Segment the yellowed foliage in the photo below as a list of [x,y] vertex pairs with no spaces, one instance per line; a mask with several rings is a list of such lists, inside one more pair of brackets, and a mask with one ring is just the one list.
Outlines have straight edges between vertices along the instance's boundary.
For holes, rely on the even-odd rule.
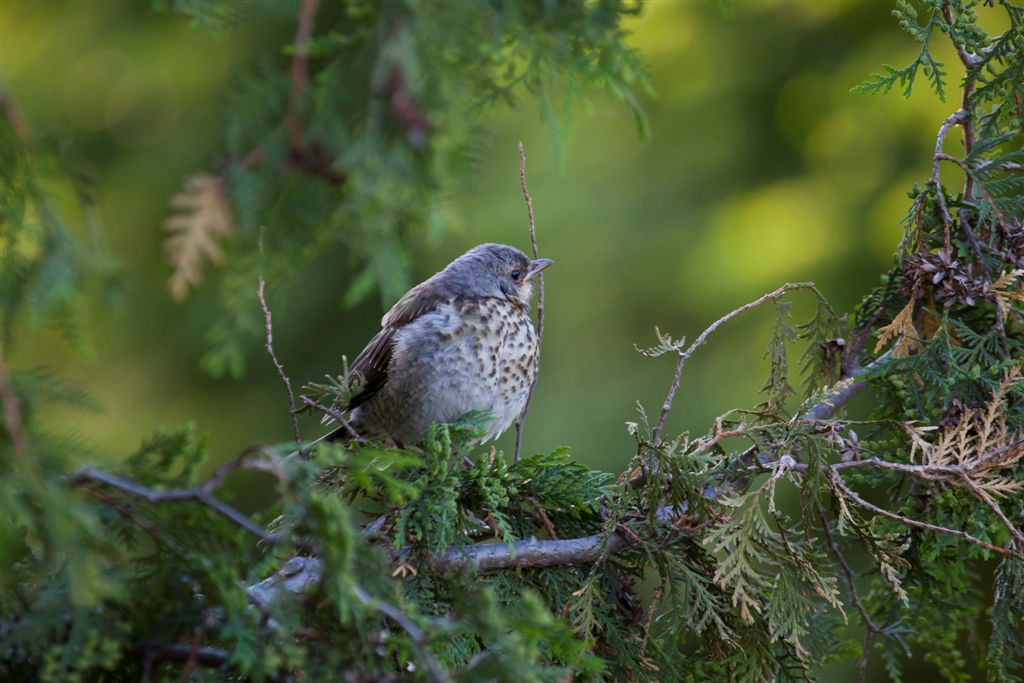
[[1019,364],[1007,371],[988,404],[982,408],[965,410],[959,422],[942,430],[933,444],[925,442],[921,428],[903,427],[912,438],[912,451],[921,449],[926,464],[941,466],[959,466],[964,472],[982,491],[995,496],[1004,496],[1024,490],[1024,481],[1015,478],[1010,470],[1024,459],[1024,431],[1011,431],[1007,424],[1004,403],[1009,391],[1023,378]]
[[997,280],[992,283],[992,290],[995,296],[997,304],[1001,310],[1004,316],[1009,315],[1011,308],[1015,302],[1019,304],[1024,304],[1024,284],[1015,291],[1009,289],[1024,273],[1024,269],[1016,269],[1011,271],[1003,273]]
[[173,196],[169,203],[174,212],[164,224],[170,234],[165,241],[164,246],[168,261],[174,270],[169,282],[170,292],[175,299],[183,300],[190,289],[201,282],[207,264],[220,264],[223,260],[222,242],[235,233],[231,209],[225,192],[223,179],[218,176],[195,174],[186,178],[181,191]]
[[892,351],[892,358],[903,358],[922,348],[918,333],[913,321],[914,308],[916,303],[916,298],[912,298],[890,323],[879,330],[879,335],[875,350],[876,354],[892,339],[897,339]]

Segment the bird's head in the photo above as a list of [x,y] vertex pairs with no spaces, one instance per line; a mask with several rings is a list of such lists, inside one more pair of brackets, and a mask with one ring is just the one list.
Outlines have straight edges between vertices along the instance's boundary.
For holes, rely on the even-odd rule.
[[529,305],[533,291],[533,277],[554,262],[550,259],[530,259],[520,250],[511,246],[489,243],[475,247],[451,263],[443,273],[463,293],[475,296],[503,298]]

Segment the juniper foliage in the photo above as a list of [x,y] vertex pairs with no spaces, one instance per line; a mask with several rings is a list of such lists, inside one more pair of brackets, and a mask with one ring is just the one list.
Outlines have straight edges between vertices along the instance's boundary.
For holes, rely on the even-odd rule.
[[[224,154],[214,171],[219,185],[211,186],[205,173],[186,179],[170,227],[179,233],[181,225],[215,251],[171,249],[168,253],[175,271],[171,289],[182,299],[228,251],[218,285],[227,315],[209,331],[210,348],[203,365],[213,373],[243,373],[247,351],[262,332],[258,311],[252,311],[250,282],[262,268],[277,287],[286,287],[311,259],[328,255],[346,263],[353,276],[336,286],[346,306],[353,306],[377,291],[383,302],[393,302],[409,288],[407,259],[410,246],[434,244],[456,217],[448,202],[478,167],[477,151],[488,132],[478,123],[485,111],[515,103],[524,93],[538,97],[556,154],[561,157],[574,111],[596,87],[624,103],[645,136],[647,124],[634,89],[650,89],[644,63],[627,43],[621,20],[639,11],[638,5],[622,0],[539,2],[504,1],[477,3],[422,2],[266,3],[194,2],[176,0],[160,5],[214,31],[280,14],[301,17],[293,43],[268,47],[264,57],[239,75],[231,96]],[[222,204],[229,219],[210,220],[211,213],[194,207]],[[292,59],[289,69],[281,48]]]
[[[929,50],[940,35],[952,41],[966,70],[961,103],[937,134],[962,131],[965,154],[931,159],[961,169],[963,188],[943,187],[935,171],[909,193],[905,235],[891,269],[851,314],[839,317],[814,286],[784,287],[764,299],[776,312],[763,399],[723,415],[703,434],[662,438],[663,412],[652,421],[643,407],[628,427],[636,449],[618,477],[589,469],[563,449],[514,461],[476,443],[486,414],[430,428],[422,447],[400,450],[373,444],[302,444],[306,457],[288,455],[295,443],[252,448],[201,480],[207,446],[194,427],[156,431],[131,458],[108,470],[85,467],[98,459],[70,438],[41,429],[38,416],[54,400],[92,407],[88,394],[43,372],[0,367],[5,432],[1,463],[0,671],[6,680],[567,680],[781,680],[814,678],[823,667],[855,660],[898,679],[908,654],[925,658],[949,681],[967,680],[977,667],[995,682],[1024,676],[1024,379],[1024,239],[1019,120],[1024,10],[1007,0],[990,9],[968,0],[930,0],[914,6],[900,0],[895,15],[924,48],[910,67],[868,80],[863,91],[913,86],[919,68],[939,97],[953,87]],[[238,318],[218,334],[223,347],[249,322],[257,226],[266,222],[270,274],[343,242],[366,266],[356,292],[396,262],[411,237],[394,228],[403,221],[429,231],[420,191],[435,194],[472,140],[463,116],[443,103],[456,87],[501,100],[522,86],[550,96],[551,81],[621,85],[642,71],[622,44],[616,19],[633,8],[616,2],[512,3],[345,3],[345,31],[321,29],[303,46],[318,75],[298,100],[289,100],[287,80],[271,66],[240,88],[239,96],[261,97],[257,120],[231,123],[229,161],[221,177],[241,237],[225,251],[224,300]],[[106,261],[52,206],[39,184],[73,176],[33,139],[4,130],[5,243],[18,254],[17,269],[4,267],[4,344],[20,341],[36,319],[51,319],[66,329],[67,302],[104,278]],[[243,469],[277,482],[274,499],[248,517],[230,504],[220,486]],[[227,3],[177,1],[168,6],[218,30],[247,19]],[[265,198],[267,187],[282,188],[272,204],[307,201],[309,222],[285,232]],[[452,15],[495,38],[485,45],[430,39]],[[319,89],[355,68],[377,75],[386,93]],[[305,389],[319,403],[347,391],[346,373]],[[649,355],[687,358],[693,349],[661,332]],[[844,415],[845,402],[867,386],[874,398],[863,420]],[[977,21],[981,11],[1006,13],[1010,30],[988,37]],[[811,297],[816,309],[807,321],[793,321],[791,298]],[[402,88],[430,123],[430,134],[417,138],[417,121]],[[289,139],[289,106],[301,121],[298,148]],[[255,140],[267,146],[246,163]],[[787,359],[802,350],[798,371]],[[386,186],[394,205],[378,201]]]

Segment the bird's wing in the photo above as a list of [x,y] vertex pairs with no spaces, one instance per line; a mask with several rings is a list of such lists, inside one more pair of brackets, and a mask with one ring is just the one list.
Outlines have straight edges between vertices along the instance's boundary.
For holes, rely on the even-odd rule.
[[346,409],[352,409],[372,398],[386,383],[397,330],[406,325],[433,309],[445,299],[440,288],[433,278],[415,287],[399,300],[382,319],[382,329],[371,340],[350,366],[350,374],[355,382],[362,382],[362,387],[358,393],[351,398]]

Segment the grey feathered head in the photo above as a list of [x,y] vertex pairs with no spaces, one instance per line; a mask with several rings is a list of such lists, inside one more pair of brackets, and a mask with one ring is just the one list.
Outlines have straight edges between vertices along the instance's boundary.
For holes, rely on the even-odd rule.
[[521,250],[506,245],[487,243],[475,247],[451,263],[434,277],[444,282],[445,288],[464,296],[491,297],[516,300],[528,306],[533,292],[532,277],[554,262],[550,259],[530,260]]

